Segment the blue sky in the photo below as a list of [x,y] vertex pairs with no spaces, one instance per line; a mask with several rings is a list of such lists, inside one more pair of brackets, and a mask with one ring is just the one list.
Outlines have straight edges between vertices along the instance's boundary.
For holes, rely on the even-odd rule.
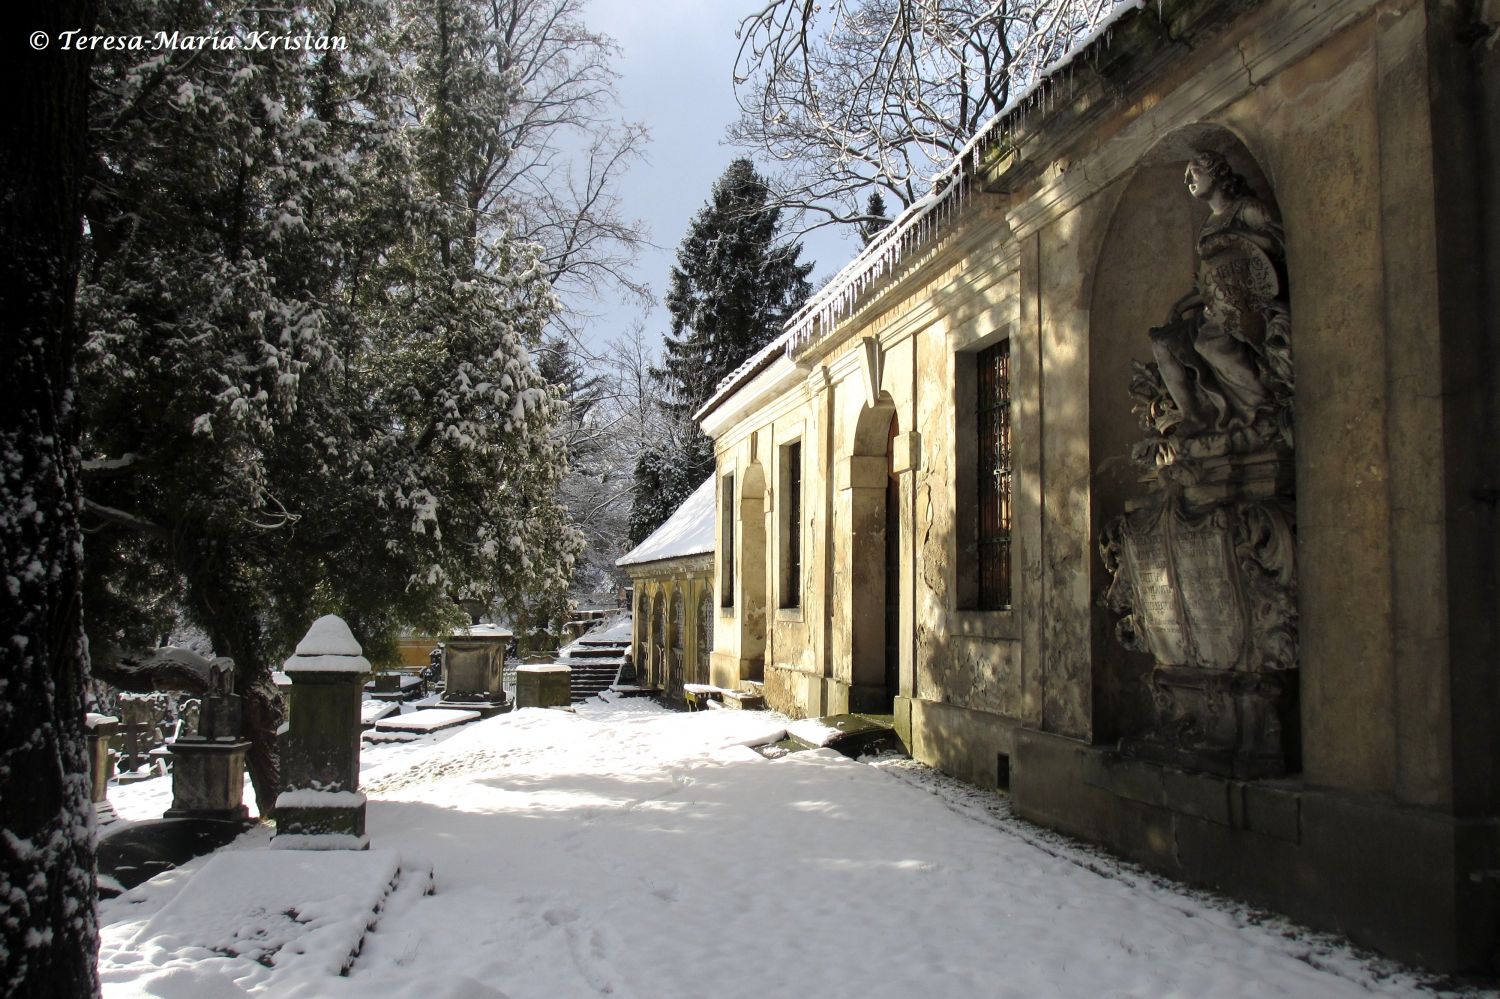
[[[752,3],[723,0],[592,0],[584,14],[589,27],[612,36],[624,52],[615,65],[620,75],[618,86],[625,119],[646,123],[652,134],[643,162],[635,164],[619,185],[627,215],[645,220],[657,249],[643,252],[636,264],[636,276],[651,286],[659,299],[664,294],[674,254],[691,220],[709,196],[711,185],[741,150],[723,143],[724,131],[737,114],[732,87],[732,72],[738,44],[733,32]],[[586,340],[597,349],[625,332],[634,320],[643,319],[648,340],[654,344],[667,329],[666,312],[659,307],[645,314],[633,303],[622,305],[603,302],[593,309],[600,316],[589,324]],[[805,239],[803,260],[814,260],[813,285],[836,271],[857,252],[856,242],[824,229]]]

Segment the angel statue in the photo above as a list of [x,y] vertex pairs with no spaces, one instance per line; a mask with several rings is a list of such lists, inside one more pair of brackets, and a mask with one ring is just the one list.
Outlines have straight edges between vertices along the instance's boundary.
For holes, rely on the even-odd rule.
[[1269,416],[1282,432],[1289,433],[1289,408],[1292,386],[1291,350],[1283,232],[1275,211],[1254,195],[1245,180],[1215,151],[1202,151],[1189,160],[1184,179],[1190,194],[1208,203],[1212,212],[1197,236],[1198,266],[1195,290],[1174,303],[1165,324],[1151,330],[1152,348],[1162,383],[1179,414],[1174,433],[1179,440],[1217,433],[1242,441],[1263,440]]

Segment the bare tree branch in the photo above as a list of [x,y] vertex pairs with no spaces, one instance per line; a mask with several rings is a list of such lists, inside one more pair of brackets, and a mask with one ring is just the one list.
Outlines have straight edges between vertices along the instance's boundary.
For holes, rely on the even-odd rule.
[[731,142],[765,153],[781,168],[772,175],[780,206],[798,220],[795,236],[824,225],[865,222],[859,204],[875,188],[907,207],[928,192],[931,180],[990,119],[1127,0],[832,0],[820,5],[808,0],[768,0],[741,21],[734,83],[742,115],[728,130]]

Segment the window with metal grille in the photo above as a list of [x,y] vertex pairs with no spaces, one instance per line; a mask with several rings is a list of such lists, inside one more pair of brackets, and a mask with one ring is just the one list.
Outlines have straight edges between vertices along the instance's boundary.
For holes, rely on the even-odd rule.
[[1011,343],[1008,339],[976,354],[977,504],[977,522],[975,534],[977,590],[975,594],[977,609],[1005,609],[1012,604],[1011,548],[1012,508],[1012,467],[1009,363]]
[[721,510],[720,549],[721,580],[720,589],[723,608],[732,608],[734,604],[735,558],[734,504],[734,474],[724,476],[722,487]]
[[802,499],[802,448],[799,440],[782,448],[783,499],[785,506],[785,519],[783,523],[784,540],[781,603],[782,608],[800,608]]

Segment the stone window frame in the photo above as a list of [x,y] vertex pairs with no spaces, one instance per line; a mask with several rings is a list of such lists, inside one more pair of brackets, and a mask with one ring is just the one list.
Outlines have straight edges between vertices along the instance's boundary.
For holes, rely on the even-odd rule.
[[802,576],[806,551],[805,456],[801,435],[780,444],[778,448],[777,559],[777,605],[780,617],[799,616],[803,605],[804,591]]
[[[952,546],[954,631],[959,634],[992,638],[1016,638],[1020,583],[1015,564],[1016,513],[1017,469],[1014,409],[1017,392],[1014,363],[1015,340],[1013,324],[1006,322],[988,334],[965,343],[953,351],[953,454],[954,458]],[[978,453],[979,449],[978,366],[985,352],[1006,345],[1011,361],[1008,369],[1010,517],[1010,601],[1001,607],[985,607],[981,604],[976,556],[979,528]]]

